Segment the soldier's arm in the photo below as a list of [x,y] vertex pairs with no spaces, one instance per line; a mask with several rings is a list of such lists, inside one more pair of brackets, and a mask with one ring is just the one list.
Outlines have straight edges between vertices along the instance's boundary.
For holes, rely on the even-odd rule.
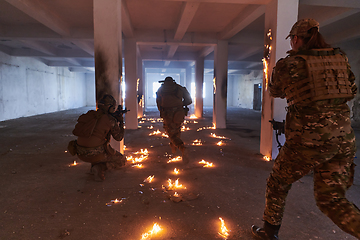
[[124,135],[124,125],[123,121],[117,121],[114,117],[110,116],[109,115],[111,127],[110,132],[113,137],[116,141],[121,141],[123,139]]
[[186,106],[191,104],[192,102],[192,100],[190,94],[186,88],[184,86],[183,88],[183,100],[184,98],[183,103],[183,105]]
[[287,78],[290,78],[289,71],[285,62],[284,59],[280,59],[276,64],[272,72],[271,78],[269,82],[269,87],[270,95],[273,97],[285,98],[285,92],[283,91],[283,87],[286,82]]

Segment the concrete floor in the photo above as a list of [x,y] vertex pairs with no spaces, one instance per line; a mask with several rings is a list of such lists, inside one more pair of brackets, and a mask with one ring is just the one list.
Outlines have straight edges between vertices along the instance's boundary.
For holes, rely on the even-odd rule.
[[[133,153],[146,148],[149,152],[148,159],[144,161],[142,169],[132,167],[131,163],[122,170],[107,172],[105,182],[94,182],[89,172],[90,164],[81,162],[66,152],[67,143],[74,138],[71,132],[79,115],[89,110],[89,107],[0,122],[0,239],[68,239],[106,240],[111,239],[129,240],[142,239],[142,234],[150,231],[154,223],[158,223],[163,229],[158,235],[153,235],[150,239],[199,240],[224,239],[217,233],[221,230],[219,216],[224,220],[227,227],[231,231],[228,239],[240,239],[251,240],[250,225],[255,224],[261,225],[261,219],[264,206],[264,195],[266,180],[274,162],[265,162],[259,152],[260,130],[260,112],[242,109],[228,109],[228,129],[205,129],[197,131],[201,127],[211,126],[211,110],[207,110],[203,119],[189,122],[186,126],[191,129],[182,133],[183,139],[189,146],[191,159],[189,165],[185,167],[175,163],[168,163],[170,150],[168,138],[148,135],[155,130],[163,131],[161,122],[152,123],[150,117],[158,118],[159,114],[155,111],[146,112],[146,119],[139,130],[126,130],[125,144],[127,148],[125,155],[137,156]],[[294,184],[288,197],[284,220],[280,233],[281,239],[294,240],[332,240],[355,239],[337,228],[333,223],[318,210],[315,204],[312,187],[312,176],[308,175]],[[187,189],[178,190],[184,201],[176,202],[168,198],[175,192],[163,190],[162,186],[167,187],[169,178],[180,181]],[[360,170],[358,166],[354,185],[348,192],[348,198],[360,207]],[[211,137],[210,133],[226,137],[223,147],[215,144],[220,140]],[[216,165],[212,168],[204,168],[198,162],[203,159]],[[201,139],[203,146],[189,145],[196,139]],[[149,176],[154,176],[154,182],[148,183],[143,181]],[[181,171],[177,176],[172,172],[176,166]],[[114,199],[122,199],[122,202],[109,204]],[[71,165],[75,160],[79,162],[75,167]]]

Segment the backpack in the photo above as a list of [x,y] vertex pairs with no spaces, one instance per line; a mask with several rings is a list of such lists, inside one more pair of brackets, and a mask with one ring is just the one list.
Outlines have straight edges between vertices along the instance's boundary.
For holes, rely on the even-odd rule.
[[78,119],[74,129],[72,132],[75,136],[88,138],[91,137],[92,134],[94,130],[98,120],[103,114],[102,112],[98,111],[91,110],[86,113],[87,114],[82,114]]

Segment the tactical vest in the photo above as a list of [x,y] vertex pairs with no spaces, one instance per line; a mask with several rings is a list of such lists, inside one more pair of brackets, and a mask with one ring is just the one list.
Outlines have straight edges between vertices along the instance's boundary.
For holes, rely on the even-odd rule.
[[165,108],[174,107],[179,107],[183,106],[183,104],[182,99],[183,95],[181,87],[180,87],[176,85],[170,85],[168,86],[164,84],[158,92],[159,93],[157,93],[160,98],[160,101],[161,107]]
[[316,50],[308,50],[299,52],[297,55],[305,60],[307,69],[307,78],[301,80],[285,88],[286,98],[289,106],[301,102],[310,100],[310,102],[329,99],[340,98],[352,98],[353,94],[351,90],[351,84],[348,78],[348,63],[344,57],[340,53],[340,51],[337,47],[336,49]]

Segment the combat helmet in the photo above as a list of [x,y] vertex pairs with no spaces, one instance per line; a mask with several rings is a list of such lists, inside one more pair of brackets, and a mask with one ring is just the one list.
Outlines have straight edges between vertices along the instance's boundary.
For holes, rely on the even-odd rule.
[[113,96],[109,94],[105,94],[103,97],[98,100],[98,109],[99,109],[105,113],[111,113],[115,112],[116,105],[116,101],[114,97]]

